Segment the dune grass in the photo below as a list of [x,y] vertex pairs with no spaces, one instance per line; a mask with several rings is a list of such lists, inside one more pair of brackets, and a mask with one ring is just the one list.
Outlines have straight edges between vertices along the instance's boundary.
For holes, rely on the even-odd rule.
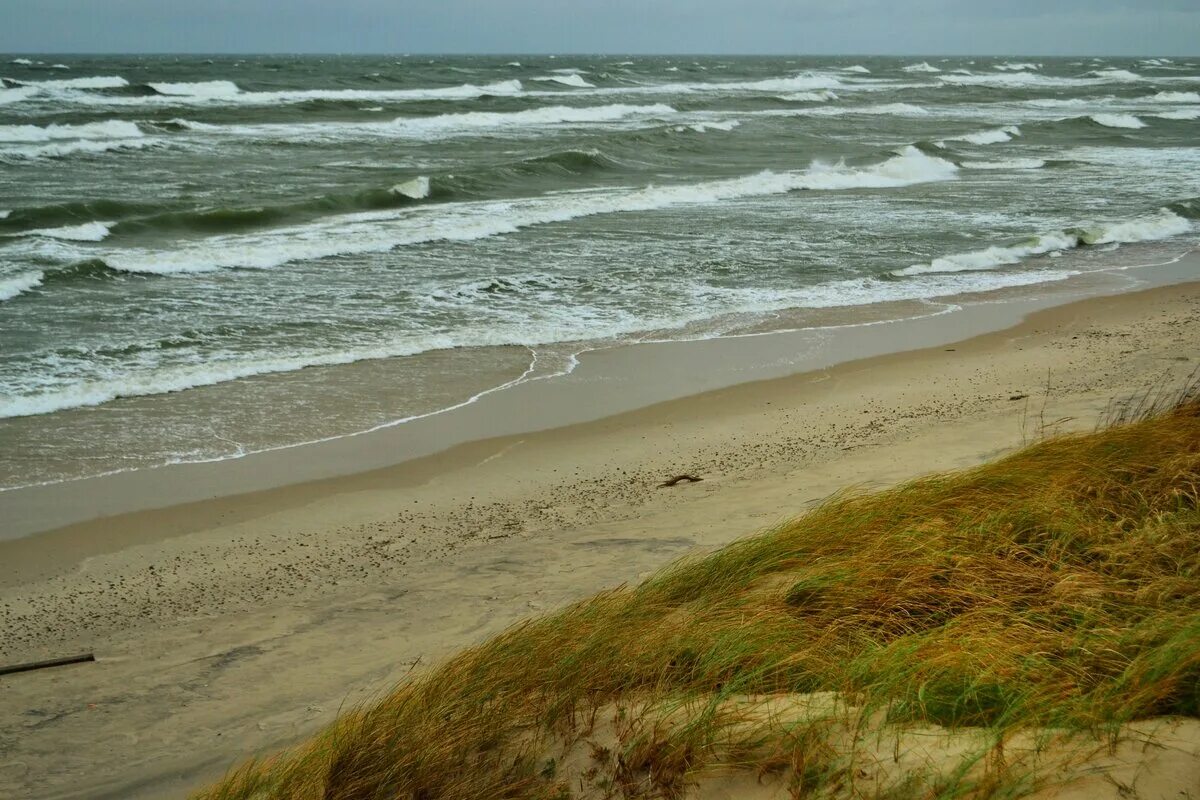
[[[1200,717],[1200,403],[1185,397],[1165,411],[1145,404],[1118,410],[1111,425],[1091,434],[1051,438],[977,469],[931,477],[875,494],[843,493],[791,522],[664,570],[639,586],[608,591],[546,617],[529,620],[401,685],[373,705],[346,713],[311,741],[282,755],[247,763],[195,797],[205,800],[244,798],[558,800],[573,797],[679,797],[716,768],[784,782],[792,796],[1014,796],[1046,779],[1003,757],[1005,743],[1040,730],[1109,738],[1129,721],[1162,716]],[[903,770],[869,790],[852,785],[866,729],[929,729],[970,730],[978,746],[966,749],[937,774]],[[810,699],[824,711],[793,703],[787,715],[769,710],[780,699]]]

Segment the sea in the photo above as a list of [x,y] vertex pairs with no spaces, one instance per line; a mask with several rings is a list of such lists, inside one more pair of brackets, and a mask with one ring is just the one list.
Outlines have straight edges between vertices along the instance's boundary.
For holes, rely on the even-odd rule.
[[0,57],[0,490],[183,462],[219,460],[392,426],[474,402],[489,392],[570,372],[585,351],[642,341],[718,337],[771,328],[936,313],[964,295],[1054,286],[1079,275],[1142,263],[1185,250],[1200,237],[1200,64],[1197,59],[536,56],[10,56]]

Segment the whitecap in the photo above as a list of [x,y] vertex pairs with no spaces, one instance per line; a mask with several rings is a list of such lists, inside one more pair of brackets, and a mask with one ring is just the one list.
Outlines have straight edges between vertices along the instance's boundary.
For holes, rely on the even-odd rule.
[[1169,103],[1200,103],[1200,93],[1194,92],[1163,91],[1145,99],[1152,102]]
[[960,166],[967,169],[986,170],[1005,170],[1009,169],[1022,170],[1039,169],[1045,166],[1046,160],[1032,158],[1017,158],[992,161],[976,161],[966,160],[959,162]]
[[903,67],[903,71],[911,73],[939,73],[942,71],[938,68],[934,67],[926,62],[921,62]]
[[595,88],[595,85],[590,83],[585,80],[578,74],[571,73],[569,74],[544,76],[532,78],[533,80],[541,82],[552,82],[567,86],[581,88]]
[[981,250],[959,253],[938,258],[927,264],[918,264],[893,272],[897,277],[940,273],[985,270],[1017,263],[1031,256],[1060,252],[1086,245],[1124,243],[1161,240],[1189,232],[1193,228],[1190,222],[1168,210],[1164,209],[1155,215],[1129,220],[1051,232],[1035,236],[1020,244],[1005,246],[994,246]]
[[1148,127],[1145,123],[1135,115],[1127,114],[1106,113],[1092,115],[1088,118],[1096,123],[1105,127],[1128,129],[1138,129]]
[[210,98],[227,98],[240,94],[241,90],[234,82],[226,80],[214,80],[201,82],[180,83],[153,82],[146,85],[160,95],[169,96]]
[[137,125],[131,122],[118,120],[111,120],[102,122],[87,123],[75,125],[63,124],[51,124],[43,127],[32,125],[0,125],[0,143],[27,142],[43,142],[57,140],[88,139],[139,138],[143,135]]
[[956,179],[957,166],[908,146],[895,156],[870,167],[852,168],[842,164],[815,163],[805,170],[788,172],[764,172],[731,179],[630,189],[607,189],[506,200],[433,204],[412,209],[365,212],[331,217],[317,222],[248,234],[215,236],[163,250],[123,249],[101,255],[108,267],[123,271],[166,274],[194,273],[226,268],[271,268],[296,261],[391,250],[397,247],[439,241],[469,241],[513,233],[528,227],[559,223],[587,216],[672,208],[685,205],[717,203],[742,197],[765,196],[800,190],[884,189]]
[[937,143],[939,147],[944,147],[946,141],[961,141],[978,145],[983,145],[1007,142],[1021,135],[1020,130],[1017,126],[1007,126],[1002,128],[981,131],[956,137],[950,137]]
[[40,285],[45,275],[39,271],[30,271],[10,277],[0,277],[0,301],[7,301]]
[[68,241],[97,242],[104,240],[109,235],[112,222],[100,222],[94,221],[73,226],[32,230],[22,233],[21,236],[42,237]]

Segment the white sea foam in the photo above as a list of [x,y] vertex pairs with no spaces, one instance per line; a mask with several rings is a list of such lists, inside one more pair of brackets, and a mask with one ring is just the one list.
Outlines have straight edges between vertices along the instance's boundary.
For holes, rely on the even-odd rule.
[[226,80],[215,80],[211,81],[186,83],[147,83],[149,87],[161,95],[174,96],[214,98],[227,98],[240,94],[241,90],[234,82]]
[[731,131],[740,125],[740,121],[735,119],[720,121],[695,123],[687,127],[698,133],[703,133],[711,130],[727,132]]
[[940,81],[955,85],[974,85],[998,88],[1057,88],[1093,86],[1114,82],[1121,82],[1119,78],[1111,76],[1092,75],[1088,77],[1056,77],[1025,71],[961,75],[957,74],[945,74],[937,76]]
[[1169,103],[1200,103],[1200,93],[1194,92],[1163,91],[1145,99],[1152,102]]
[[39,271],[31,271],[8,277],[0,277],[0,301],[7,301],[40,285],[45,275]]
[[[59,102],[99,106],[133,107],[234,105],[255,106],[288,105],[315,101],[408,102],[440,100],[471,100],[487,95],[511,96],[521,94],[524,88],[519,80],[514,79],[480,86],[471,84],[448,87],[417,89],[333,89],[287,90],[271,92],[229,91],[228,87],[237,85],[226,81],[206,82],[219,85],[207,91],[195,89],[200,84],[191,84],[192,93],[166,94],[160,93],[142,96],[114,96],[83,92],[57,93],[54,98]],[[185,88],[186,84],[157,84]]]
[[[336,365],[454,348],[509,345],[533,347],[544,344],[621,336],[640,331],[674,328],[711,317],[715,305],[727,313],[768,312],[788,308],[828,308],[949,296],[957,294],[1063,280],[1076,273],[1059,270],[1044,270],[1019,273],[972,275],[942,274],[901,282],[863,278],[780,290],[715,287],[707,284],[692,286],[693,304],[651,318],[629,315],[616,319],[583,313],[578,308],[550,309],[541,321],[524,319],[503,325],[477,325],[446,333],[414,334],[386,342],[334,351],[289,352],[258,358],[229,354],[223,359],[208,357],[200,363],[172,364],[143,372],[81,381],[73,385],[0,398],[0,418],[37,415],[69,408],[99,405],[119,397],[147,396],[209,386],[250,376],[294,371],[306,367]],[[504,388],[522,382],[532,372],[532,365],[523,375],[497,388]],[[411,417],[388,422],[378,427],[389,427],[406,421]],[[455,299],[459,294],[442,292],[441,299]],[[469,404],[481,395],[476,395],[459,405]],[[478,294],[467,285],[465,294]]]
[[955,254],[938,258],[927,264],[918,264],[893,272],[898,276],[909,276],[925,274],[985,270],[1017,263],[1031,256],[1057,253],[1081,246],[1112,243],[1129,243],[1164,239],[1189,232],[1193,225],[1187,220],[1165,209],[1157,214],[1142,218],[1047,233],[1032,237],[1026,242],[1008,246],[994,246],[981,250]]
[[536,77],[532,79],[541,82],[552,82],[567,86],[581,88],[593,88],[596,86],[588,82],[579,75],[574,73]]
[[1022,170],[1039,169],[1045,166],[1046,162],[1042,159],[1032,158],[1016,158],[991,161],[977,161],[965,160],[960,162],[960,166],[967,169],[988,170],[1006,170],[1011,169]]
[[993,69],[1004,71],[1030,71],[1039,70],[1042,65],[1028,62],[1006,62],[1002,64],[993,65]]
[[1094,122],[1105,127],[1128,129],[1138,129],[1147,127],[1146,123],[1136,116],[1129,114],[1105,113],[1092,115],[1088,118]]
[[103,122],[88,123],[76,125],[51,124],[44,127],[32,125],[0,125],[0,143],[31,142],[43,142],[59,140],[73,140],[84,139],[95,140],[119,138],[137,138],[143,135],[137,125],[131,122],[118,120],[111,120]]
[[23,101],[29,99],[37,94],[37,90],[32,87],[19,87],[6,89],[0,88],[0,106]]
[[852,66],[840,68],[840,71],[863,74],[869,74],[871,71],[867,68],[861,65],[854,65]]
[[210,134],[285,139],[339,139],[358,136],[375,136],[438,139],[486,131],[498,133],[526,130],[530,128],[611,123],[638,118],[670,117],[677,113],[673,107],[661,104],[644,105],[613,104],[584,107],[548,106],[513,112],[467,112],[426,117],[402,117],[389,121],[321,123],[272,123],[241,125],[218,125],[180,119],[171,122],[192,131]]
[[6,210],[0,209],[0,221],[7,218],[12,214],[11,210]]
[[0,148],[0,161],[15,160],[21,161],[48,158],[61,158],[76,155],[94,155],[110,152],[116,152],[142,149],[162,144],[161,140],[149,137],[133,138],[94,140],[81,140],[54,142],[38,145],[21,145]]
[[931,65],[926,62],[920,62],[920,63],[908,65],[903,68],[904,72],[915,73],[941,73],[940,69]]
[[108,237],[112,222],[100,222],[94,221],[73,226],[31,230],[23,233],[22,236],[35,236],[69,241],[92,242],[101,241]]
[[1015,126],[1008,126],[1001,128],[981,131],[956,137],[950,137],[937,143],[940,147],[949,141],[961,141],[978,145],[984,145],[1007,142],[1021,135],[1019,127]]
[[431,184],[430,179],[426,176],[419,176],[408,181],[393,186],[390,190],[393,194],[407,197],[413,199],[423,199],[429,197],[431,190]]
[[890,103],[856,106],[814,107],[791,109],[771,109],[744,113],[749,116],[818,116],[879,115],[910,117],[922,117],[929,116],[930,112],[921,106],[905,103]]
[[225,268],[271,268],[295,261],[391,250],[396,247],[436,241],[468,241],[517,232],[525,228],[596,215],[664,209],[685,205],[715,203],[743,197],[774,195],[799,190],[829,190],[891,188],[926,182],[953,180],[958,169],[952,164],[907,146],[899,155],[873,166],[862,168],[814,163],[808,170],[778,173],[769,171],[734,179],[633,189],[608,189],[501,201],[450,203],[405,210],[378,211],[336,216],[314,223],[249,234],[217,236],[178,245],[164,252],[128,248],[101,255],[110,268],[135,272],[170,274],[208,271]]
[[27,66],[33,65],[34,62],[32,60],[25,58],[17,58],[10,61],[10,63],[18,65]]
[[1086,74],[1109,81],[1126,82],[1131,82],[1143,80],[1142,76],[1127,70],[1119,69],[1105,69],[1101,70],[1095,70]]
[[799,92],[781,95],[779,96],[782,100],[790,102],[826,102],[838,99],[838,95],[831,91],[827,90],[812,92]]
[[1192,108],[1190,109],[1181,109],[1155,114],[1153,116],[1163,119],[1172,120],[1194,120],[1200,118],[1200,108]]
[[52,89],[77,89],[81,90],[122,88],[128,86],[129,82],[125,78],[118,76],[90,76],[70,79],[59,79],[40,81],[8,80],[19,85],[31,87],[41,90]]

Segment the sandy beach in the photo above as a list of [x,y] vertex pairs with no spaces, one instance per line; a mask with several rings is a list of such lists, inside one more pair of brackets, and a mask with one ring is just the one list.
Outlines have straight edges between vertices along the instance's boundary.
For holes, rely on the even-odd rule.
[[[245,753],[270,751],[311,733],[344,707],[368,700],[407,674],[528,616],[639,577],[684,554],[711,549],[803,511],[840,488],[885,486],[915,475],[978,464],[1049,431],[1091,430],[1112,398],[1179,382],[1194,372],[1200,347],[1200,283],[1177,283],[1046,307],[1048,301],[1023,298],[909,325],[892,336],[858,327],[862,341],[798,358],[787,335],[643,346],[642,357],[600,352],[561,389],[536,386],[413,430],[331,442],[323,452],[300,448],[251,459],[66,484],[0,496],[15,537],[0,542],[0,664],[95,651],[96,663],[0,677],[0,796],[39,798],[174,798],[219,775]],[[614,389],[627,405],[597,419],[576,420],[592,376],[626,376]],[[640,390],[659,369],[676,376],[660,394]],[[1194,253],[1172,266],[1174,279],[1200,273]],[[754,360],[733,360],[725,347],[756,352]],[[753,365],[739,376],[718,373],[732,363]],[[702,480],[660,486],[683,473]],[[563,392],[543,407],[529,398]]]

